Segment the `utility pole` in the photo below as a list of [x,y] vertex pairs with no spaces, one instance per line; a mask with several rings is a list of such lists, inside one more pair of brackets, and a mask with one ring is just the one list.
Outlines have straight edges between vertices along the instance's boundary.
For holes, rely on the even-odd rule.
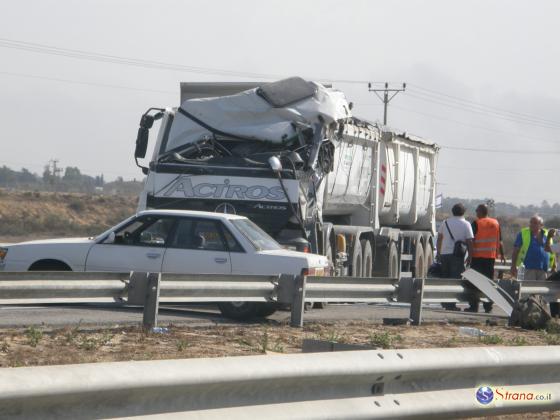
[[[368,90],[375,93],[378,98],[384,103],[384,113],[383,124],[387,126],[387,110],[389,102],[400,92],[404,92],[406,88],[406,83],[403,84],[401,89],[389,89],[389,85],[386,81],[384,89],[372,89],[371,83],[368,83]],[[383,98],[379,93],[383,92]],[[388,94],[392,93],[391,96]]]

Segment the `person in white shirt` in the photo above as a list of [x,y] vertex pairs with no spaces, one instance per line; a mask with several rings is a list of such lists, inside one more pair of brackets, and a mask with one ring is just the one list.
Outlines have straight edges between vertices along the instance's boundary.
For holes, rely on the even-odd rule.
[[[437,254],[441,264],[442,278],[460,278],[465,269],[465,258],[454,255],[455,243],[460,241],[467,243],[468,253],[466,263],[470,264],[471,257],[473,250],[473,239],[474,237],[471,225],[464,217],[465,211],[465,206],[461,203],[457,203],[452,208],[452,212],[453,216],[445,220],[441,225],[438,231],[437,246]],[[445,303],[441,305],[446,309],[451,310],[458,310],[455,303]]]

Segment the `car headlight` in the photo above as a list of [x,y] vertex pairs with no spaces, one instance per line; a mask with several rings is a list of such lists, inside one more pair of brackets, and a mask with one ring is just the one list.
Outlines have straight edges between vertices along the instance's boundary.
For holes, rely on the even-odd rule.
[[0,263],[4,261],[5,257],[6,257],[8,252],[8,248],[2,247],[0,247]]

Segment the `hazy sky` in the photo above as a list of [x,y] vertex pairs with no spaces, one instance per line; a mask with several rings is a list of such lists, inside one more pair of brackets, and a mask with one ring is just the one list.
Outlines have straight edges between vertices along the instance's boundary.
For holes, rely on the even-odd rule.
[[[319,80],[331,80],[355,103],[354,114],[373,120],[382,118],[382,105],[378,98],[367,90],[367,82],[407,83],[407,91],[394,98],[389,109],[389,125],[432,140],[441,145],[438,174],[438,191],[448,196],[483,197],[522,204],[560,201],[559,181],[560,143],[560,24],[560,3],[556,1],[418,1],[309,1],[246,1],[43,0],[10,2],[2,0],[0,14],[0,116],[2,123],[0,163],[16,169],[25,167],[39,174],[48,160],[58,158],[61,166],[77,166],[90,175],[103,173],[108,180],[120,175],[128,179],[142,176],[134,164],[133,149],[140,115],[150,106],[178,106],[180,81],[229,81],[274,80],[255,77],[247,73],[284,77],[296,75]],[[77,58],[68,49],[123,58],[119,64]],[[182,67],[126,65],[127,59],[173,64]],[[45,46],[60,48],[44,54]]]

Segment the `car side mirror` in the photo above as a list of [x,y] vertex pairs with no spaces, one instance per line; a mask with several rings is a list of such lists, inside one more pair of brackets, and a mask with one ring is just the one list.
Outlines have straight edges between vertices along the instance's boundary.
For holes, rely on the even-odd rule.
[[113,244],[115,241],[115,236],[116,238],[115,232],[112,231],[104,241],[103,243],[106,244]]

